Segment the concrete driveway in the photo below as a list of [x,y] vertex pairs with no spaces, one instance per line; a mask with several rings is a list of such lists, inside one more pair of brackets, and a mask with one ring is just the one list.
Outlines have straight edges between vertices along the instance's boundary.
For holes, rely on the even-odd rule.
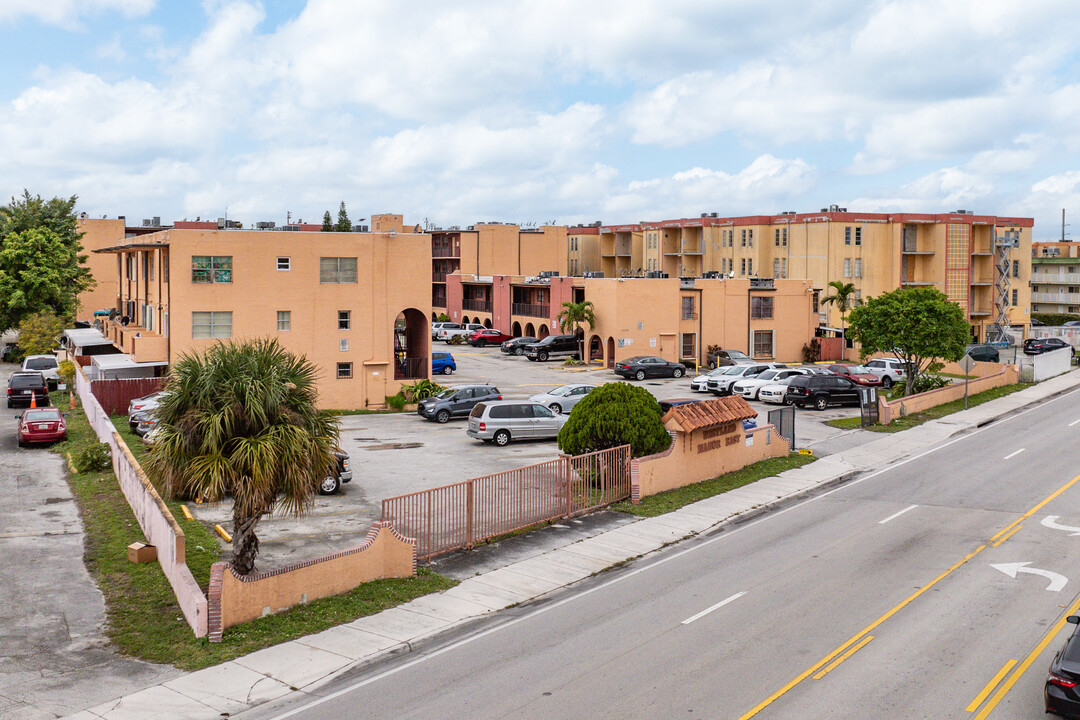
[[[104,601],[83,562],[85,532],[66,477],[63,458],[43,448],[19,449],[15,437],[15,416],[23,409],[8,409],[0,406],[0,484],[4,489],[4,502],[0,504],[0,634],[4,639],[0,646],[0,718],[34,720],[63,716],[127,692],[131,688],[159,682],[183,674],[171,667],[155,665],[122,657],[113,650],[102,631],[106,620]],[[0,367],[0,387],[6,388],[8,379],[17,366],[3,363]]]

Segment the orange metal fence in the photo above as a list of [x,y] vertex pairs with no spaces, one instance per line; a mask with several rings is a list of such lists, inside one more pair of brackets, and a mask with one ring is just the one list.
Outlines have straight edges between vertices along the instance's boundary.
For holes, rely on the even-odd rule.
[[630,445],[577,456],[569,456],[415,493],[384,499],[382,503],[382,521],[392,521],[400,534],[417,539],[419,559],[425,559],[460,548],[470,548],[476,543],[543,522],[582,514],[630,496]]

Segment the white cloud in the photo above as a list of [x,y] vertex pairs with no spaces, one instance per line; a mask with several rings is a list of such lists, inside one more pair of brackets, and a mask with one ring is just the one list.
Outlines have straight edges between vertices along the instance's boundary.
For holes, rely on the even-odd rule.
[[34,19],[46,24],[69,29],[78,29],[82,18],[93,15],[111,11],[118,12],[128,17],[136,17],[145,15],[152,11],[158,0],[4,0],[0,5],[0,25],[15,22],[25,17]]

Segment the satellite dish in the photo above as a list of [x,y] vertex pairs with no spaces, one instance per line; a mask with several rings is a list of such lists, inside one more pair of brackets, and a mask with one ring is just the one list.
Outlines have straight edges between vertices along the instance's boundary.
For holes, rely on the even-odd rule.
[[728,275],[729,278],[733,278],[734,276],[734,272],[735,271],[731,270]]

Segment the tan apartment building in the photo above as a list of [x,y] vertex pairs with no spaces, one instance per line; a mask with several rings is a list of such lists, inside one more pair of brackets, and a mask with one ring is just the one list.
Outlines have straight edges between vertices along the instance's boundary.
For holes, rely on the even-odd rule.
[[454,306],[447,306],[446,276],[455,272],[482,277],[490,277],[496,274],[535,276],[546,273],[566,274],[568,265],[567,227],[563,226],[544,226],[533,229],[507,223],[479,223],[464,230],[456,228],[431,230],[431,303],[433,310],[432,318],[441,313],[446,313],[453,317]]
[[430,266],[430,236],[402,227],[399,216],[375,217],[372,224],[386,230],[366,233],[290,232],[173,228],[118,242],[95,251],[102,256],[112,255],[119,290],[112,301],[118,316],[107,323],[106,335],[136,362],[175,362],[184,352],[201,351],[218,341],[273,337],[289,350],[307,356],[319,369],[318,391],[322,407],[348,409],[379,406],[406,381],[429,377],[430,280],[413,269]]
[[1080,242],[1038,242],[1032,244],[1031,303],[1031,312],[1080,315]]
[[[872,297],[905,286],[935,286],[964,308],[972,327],[973,338],[984,340],[997,323],[1025,327],[1029,321],[1029,290],[1032,219],[975,215],[964,210],[946,214],[860,213],[833,206],[818,213],[787,212],[772,216],[720,217],[715,212],[696,218],[600,227],[599,243],[601,266],[604,277],[689,277],[806,278],[825,298],[830,281],[854,284],[857,299]],[[839,311],[832,305],[820,307],[822,325],[840,327]]]
[[118,284],[115,260],[108,254],[103,254],[96,251],[114,244],[126,235],[126,222],[123,215],[113,219],[80,217],[77,222],[78,231],[83,234],[81,241],[84,252],[87,256],[87,266],[93,276],[96,283],[94,288],[80,294],[75,320],[91,321],[95,311],[108,310],[115,307],[118,290]]
[[602,269],[599,236],[601,224],[598,222],[590,225],[583,225],[571,226],[567,228],[567,262],[566,275],[585,277],[601,277]]

